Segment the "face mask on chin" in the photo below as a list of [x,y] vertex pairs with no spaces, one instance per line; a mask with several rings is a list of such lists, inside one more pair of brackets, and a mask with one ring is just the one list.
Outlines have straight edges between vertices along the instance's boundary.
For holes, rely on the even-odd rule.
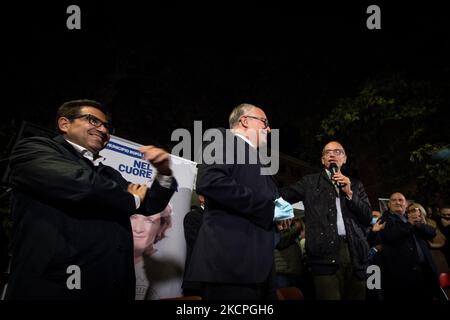
[[377,217],[372,217],[371,224],[374,225],[377,223],[378,219]]

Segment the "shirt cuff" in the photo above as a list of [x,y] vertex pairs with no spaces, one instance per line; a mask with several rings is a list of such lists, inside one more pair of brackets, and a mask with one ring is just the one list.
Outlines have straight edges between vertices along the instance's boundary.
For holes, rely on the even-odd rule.
[[171,188],[173,181],[173,176],[168,176],[157,173],[156,178],[156,179],[162,187],[169,189]]
[[139,196],[138,196],[134,194],[133,195],[135,199],[135,202],[136,208],[137,210],[140,206],[141,202]]

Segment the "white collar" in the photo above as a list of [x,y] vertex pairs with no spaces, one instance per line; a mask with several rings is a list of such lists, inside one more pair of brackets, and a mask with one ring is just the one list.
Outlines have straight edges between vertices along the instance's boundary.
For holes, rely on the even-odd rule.
[[235,132],[233,132],[233,134],[239,137],[249,144],[252,148],[256,149],[256,148],[252,142],[246,137],[239,133]]
[[100,163],[101,162],[105,160],[106,159],[98,154],[96,157],[92,152],[85,148],[68,140],[69,139],[65,139],[68,143],[74,147],[77,152],[78,152],[84,157],[92,162],[94,166],[98,166]]

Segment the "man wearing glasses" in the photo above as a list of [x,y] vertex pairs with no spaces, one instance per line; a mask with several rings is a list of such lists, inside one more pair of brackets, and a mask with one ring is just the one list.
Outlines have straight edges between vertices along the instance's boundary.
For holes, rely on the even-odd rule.
[[135,292],[135,280],[133,258],[133,241],[129,217],[136,213],[151,215],[162,211],[167,205],[177,185],[169,166],[170,156],[166,151],[152,146],[141,147],[143,158],[151,162],[158,172],[154,182],[149,190],[144,186],[129,183],[114,169],[101,163],[102,159],[99,153],[107,144],[114,131],[102,104],[91,100],[77,100],[64,103],[57,111],[56,125],[60,134],[53,139],[34,137],[21,140],[13,150],[10,164],[13,190],[12,209],[14,228],[11,275],[6,294],[6,299],[133,299]]
[[[274,223],[275,199],[277,199],[277,188],[271,176],[261,174],[262,163],[252,163],[248,160],[252,156],[257,159],[257,149],[267,143],[267,133],[271,131],[266,116],[262,109],[250,104],[240,104],[230,113],[229,122],[231,131],[222,130],[222,135],[226,136],[222,161],[216,163],[200,165],[198,173],[196,191],[204,196],[206,200],[202,223],[195,243],[187,270],[185,280],[202,283],[204,299],[211,300],[263,300],[276,298],[273,283]],[[245,154],[245,163],[237,163],[237,156]],[[230,153],[232,162],[227,162]]]
[[306,258],[314,278],[316,298],[320,300],[365,299],[365,285],[366,271],[364,267],[369,248],[363,231],[370,225],[372,212],[370,204],[362,183],[341,173],[341,169],[347,160],[345,150],[339,142],[331,141],[323,148],[321,160],[324,167],[321,172],[303,177],[300,181],[281,190],[280,195],[292,204],[302,200],[305,208],[305,220]]

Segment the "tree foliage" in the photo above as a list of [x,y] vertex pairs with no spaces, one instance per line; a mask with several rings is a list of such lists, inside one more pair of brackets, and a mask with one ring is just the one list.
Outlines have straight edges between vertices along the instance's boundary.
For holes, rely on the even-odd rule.
[[342,141],[346,147],[351,167],[364,181],[369,190],[373,200],[379,197],[385,197],[396,190],[405,192],[409,198],[420,199],[433,205],[437,194],[441,196],[448,190],[450,175],[449,160],[437,161],[431,156],[443,147],[448,136],[446,132],[443,112],[449,101],[444,87],[428,81],[406,80],[402,76],[396,75],[367,80],[359,91],[353,96],[339,99],[336,106],[321,123],[321,128],[317,138],[322,143],[334,139]]

